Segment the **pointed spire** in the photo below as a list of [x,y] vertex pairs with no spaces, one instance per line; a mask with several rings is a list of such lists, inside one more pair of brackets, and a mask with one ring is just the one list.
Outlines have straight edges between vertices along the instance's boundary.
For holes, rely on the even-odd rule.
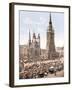
[[29,40],[31,40],[30,29],[29,30]]
[[50,11],[50,15],[49,19],[50,17],[49,24],[52,24],[51,17],[51,13]]
[[35,38],[36,40],[36,36],[34,32],[33,34],[33,38]]
[[30,29],[29,30],[29,46],[31,44],[31,40]]
[[40,39],[40,34],[38,34],[38,38]]

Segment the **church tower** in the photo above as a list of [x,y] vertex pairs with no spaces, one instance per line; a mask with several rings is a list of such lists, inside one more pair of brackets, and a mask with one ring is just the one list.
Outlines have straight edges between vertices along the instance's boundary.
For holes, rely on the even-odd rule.
[[38,41],[38,46],[40,49],[40,34],[38,34],[37,43]]
[[30,29],[29,31],[29,48],[31,44],[31,40]]
[[54,32],[52,24],[51,14],[50,12],[49,21],[49,26],[47,32],[47,47],[46,45],[47,49],[47,55],[49,60],[52,60],[56,58],[57,56],[56,50],[55,49],[55,45],[54,36]]

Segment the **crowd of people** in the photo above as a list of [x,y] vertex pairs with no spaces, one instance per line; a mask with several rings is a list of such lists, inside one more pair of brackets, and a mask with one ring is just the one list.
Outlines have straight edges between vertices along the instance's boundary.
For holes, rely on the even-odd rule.
[[21,79],[26,79],[37,78],[41,78],[48,77],[50,73],[51,74],[54,74],[56,77],[56,73],[59,72],[64,69],[64,63],[60,61],[57,60],[57,61],[44,62],[36,63],[30,63],[24,64],[24,68],[21,70],[19,74],[20,74],[19,77]]

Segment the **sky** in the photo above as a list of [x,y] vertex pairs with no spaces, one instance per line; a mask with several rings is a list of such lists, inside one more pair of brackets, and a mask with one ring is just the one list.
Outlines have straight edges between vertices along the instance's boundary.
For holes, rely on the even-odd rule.
[[[46,47],[46,33],[48,29],[49,23],[49,18],[50,12],[46,11],[47,12],[43,11],[19,11],[19,18],[20,22],[19,20],[20,35],[20,45],[27,45],[28,44],[29,36],[29,29],[31,34],[31,40],[32,38],[33,33],[37,33],[36,34],[37,37],[39,32],[40,36],[40,43],[41,41],[40,45],[42,49],[45,49]],[[56,47],[60,47],[64,46],[64,13],[60,12],[62,13],[52,12],[51,13],[52,23],[55,35],[55,45]]]

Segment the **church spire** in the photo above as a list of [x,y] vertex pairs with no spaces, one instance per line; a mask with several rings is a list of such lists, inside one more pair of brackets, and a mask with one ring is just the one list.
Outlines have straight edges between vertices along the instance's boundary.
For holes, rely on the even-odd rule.
[[33,34],[33,38],[36,39],[36,36],[34,32]]
[[38,38],[40,39],[40,34],[38,34]]
[[30,29],[29,31],[29,40],[31,40]]
[[29,47],[31,43],[31,38],[30,31],[29,29]]
[[53,31],[52,28],[52,21],[51,14],[50,12],[49,19],[49,26],[48,31]]
[[49,18],[50,18],[49,23],[50,24],[52,24],[51,16],[51,12]]

